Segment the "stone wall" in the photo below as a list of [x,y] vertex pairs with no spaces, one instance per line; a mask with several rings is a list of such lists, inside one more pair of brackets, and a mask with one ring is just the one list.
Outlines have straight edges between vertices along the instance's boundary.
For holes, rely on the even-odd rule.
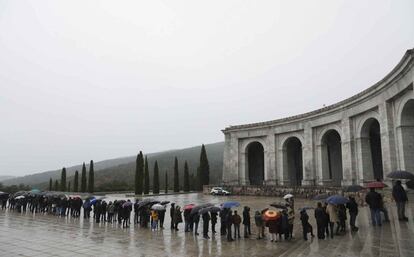
[[[248,185],[244,186],[232,185],[223,185],[222,188],[228,191],[233,195],[239,195],[262,196],[269,196],[282,197],[289,193],[293,194],[297,198],[305,198],[310,199],[319,194],[326,193],[330,195],[339,194],[343,194],[343,189],[340,187],[332,187],[310,186],[295,187],[273,186],[260,186]],[[205,185],[203,188],[203,194],[210,194],[211,188],[218,186],[210,185]]]

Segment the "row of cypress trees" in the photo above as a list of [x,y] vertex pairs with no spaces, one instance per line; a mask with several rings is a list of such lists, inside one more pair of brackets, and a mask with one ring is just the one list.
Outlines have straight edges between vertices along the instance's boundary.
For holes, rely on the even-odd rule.
[[[209,185],[209,165],[206,151],[204,143],[201,148],[200,158],[199,165],[197,169],[195,187],[191,187],[190,182],[190,177],[192,177],[191,181],[194,181],[194,177],[193,174],[190,175],[189,168],[187,161],[185,161],[184,166],[184,175],[183,188],[184,192],[188,192],[191,190],[196,190],[200,191],[203,189],[203,185]],[[140,151],[136,159],[135,182],[135,195],[149,194],[150,186],[150,178],[148,165],[148,161],[147,157],[143,155],[142,151]],[[180,192],[179,169],[178,160],[175,156],[174,162],[173,185],[173,192]],[[153,194],[160,194],[159,175],[159,170],[158,163],[156,160],[154,164],[153,179]],[[168,174],[166,171],[165,176],[165,193],[168,193]]]
[[66,168],[62,169],[60,182],[56,179],[54,185],[51,177],[49,183],[49,190],[60,191],[82,192],[86,192],[93,193],[94,191],[94,164],[92,159],[90,162],[88,178],[87,177],[86,165],[83,162],[81,175],[80,188],[79,185],[79,172],[76,170],[73,183],[73,188],[71,188],[71,181],[67,182],[66,175]]

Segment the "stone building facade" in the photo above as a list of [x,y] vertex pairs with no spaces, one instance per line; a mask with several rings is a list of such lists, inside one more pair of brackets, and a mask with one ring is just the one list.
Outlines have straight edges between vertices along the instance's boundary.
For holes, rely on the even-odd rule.
[[414,71],[414,48],[407,51],[396,67],[380,81],[359,94],[337,103],[315,111],[295,116],[271,121],[226,127],[223,131],[225,138],[223,173],[223,183],[229,185],[277,185],[293,187],[300,186],[342,186],[354,184],[361,184],[378,179],[386,179],[386,175],[393,170],[406,170],[414,172],[414,95],[413,91]]

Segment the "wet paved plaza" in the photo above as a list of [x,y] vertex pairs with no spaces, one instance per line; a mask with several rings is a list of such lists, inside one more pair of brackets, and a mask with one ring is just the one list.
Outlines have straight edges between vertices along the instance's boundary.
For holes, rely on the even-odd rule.
[[[170,221],[168,210],[166,216],[166,229],[153,232],[147,229],[132,226],[123,230],[118,224],[97,224],[88,220],[59,217],[44,215],[21,214],[16,212],[0,211],[0,256],[250,256],[371,256],[376,257],[387,256],[414,256],[414,242],[413,203],[407,207],[407,216],[411,218],[409,222],[398,222],[395,204],[387,204],[391,222],[379,227],[372,227],[369,223],[369,209],[361,206],[357,221],[360,231],[336,237],[333,239],[319,240],[315,238],[308,241],[303,241],[300,221],[297,214],[295,219],[294,240],[290,242],[283,241],[275,243],[268,240],[256,240],[254,235],[249,239],[241,239],[234,242],[227,242],[225,237],[213,236],[210,241],[183,231],[183,223],[179,224],[180,231],[172,232],[169,228]],[[182,206],[189,203],[202,203],[209,202],[217,204],[227,200],[233,200],[240,201],[242,205],[238,209],[240,214],[244,205],[250,206],[252,217],[254,211],[268,207],[269,203],[282,200],[277,198],[263,197],[216,197],[199,194],[176,195],[160,196],[161,200],[168,200]],[[315,205],[316,203],[297,199],[294,205],[296,209],[303,206]],[[312,209],[308,213],[316,234],[316,226]],[[124,198],[124,196],[112,196],[107,200]],[[255,234],[254,222],[252,219],[252,229]],[[217,224],[217,232],[221,225]]]

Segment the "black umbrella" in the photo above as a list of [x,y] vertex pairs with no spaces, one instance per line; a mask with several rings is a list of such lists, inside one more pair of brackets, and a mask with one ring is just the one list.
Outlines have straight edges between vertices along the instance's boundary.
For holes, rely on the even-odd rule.
[[200,211],[201,209],[213,206],[213,204],[209,203],[204,203],[206,204],[201,204],[196,206],[191,210],[190,215],[194,215]]
[[363,187],[359,185],[351,185],[347,187],[346,186],[345,192],[358,192],[365,189],[363,188],[365,187]]
[[170,203],[170,201],[161,201],[160,205],[161,204],[162,205],[166,205]]
[[208,207],[209,211],[212,213],[216,213],[221,211],[221,208],[216,206],[210,206],[212,207]]
[[387,175],[388,178],[397,179],[414,179],[414,174],[410,172],[402,170],[397,170],[392,172]]
[[317,196],[313,197],[313,200],[319,201],[323,201],[325,200],[330,196],[327,194],[318,194],[320,195],[315,195]]
[[406,182],[407,187],[411,189],[414,189],[414,180],[409,180],[411,181]]
[[199,210],[199,214],[202,215],[209,212],[210,211],[210,207],[205,207],[207,208],[203,208]]

